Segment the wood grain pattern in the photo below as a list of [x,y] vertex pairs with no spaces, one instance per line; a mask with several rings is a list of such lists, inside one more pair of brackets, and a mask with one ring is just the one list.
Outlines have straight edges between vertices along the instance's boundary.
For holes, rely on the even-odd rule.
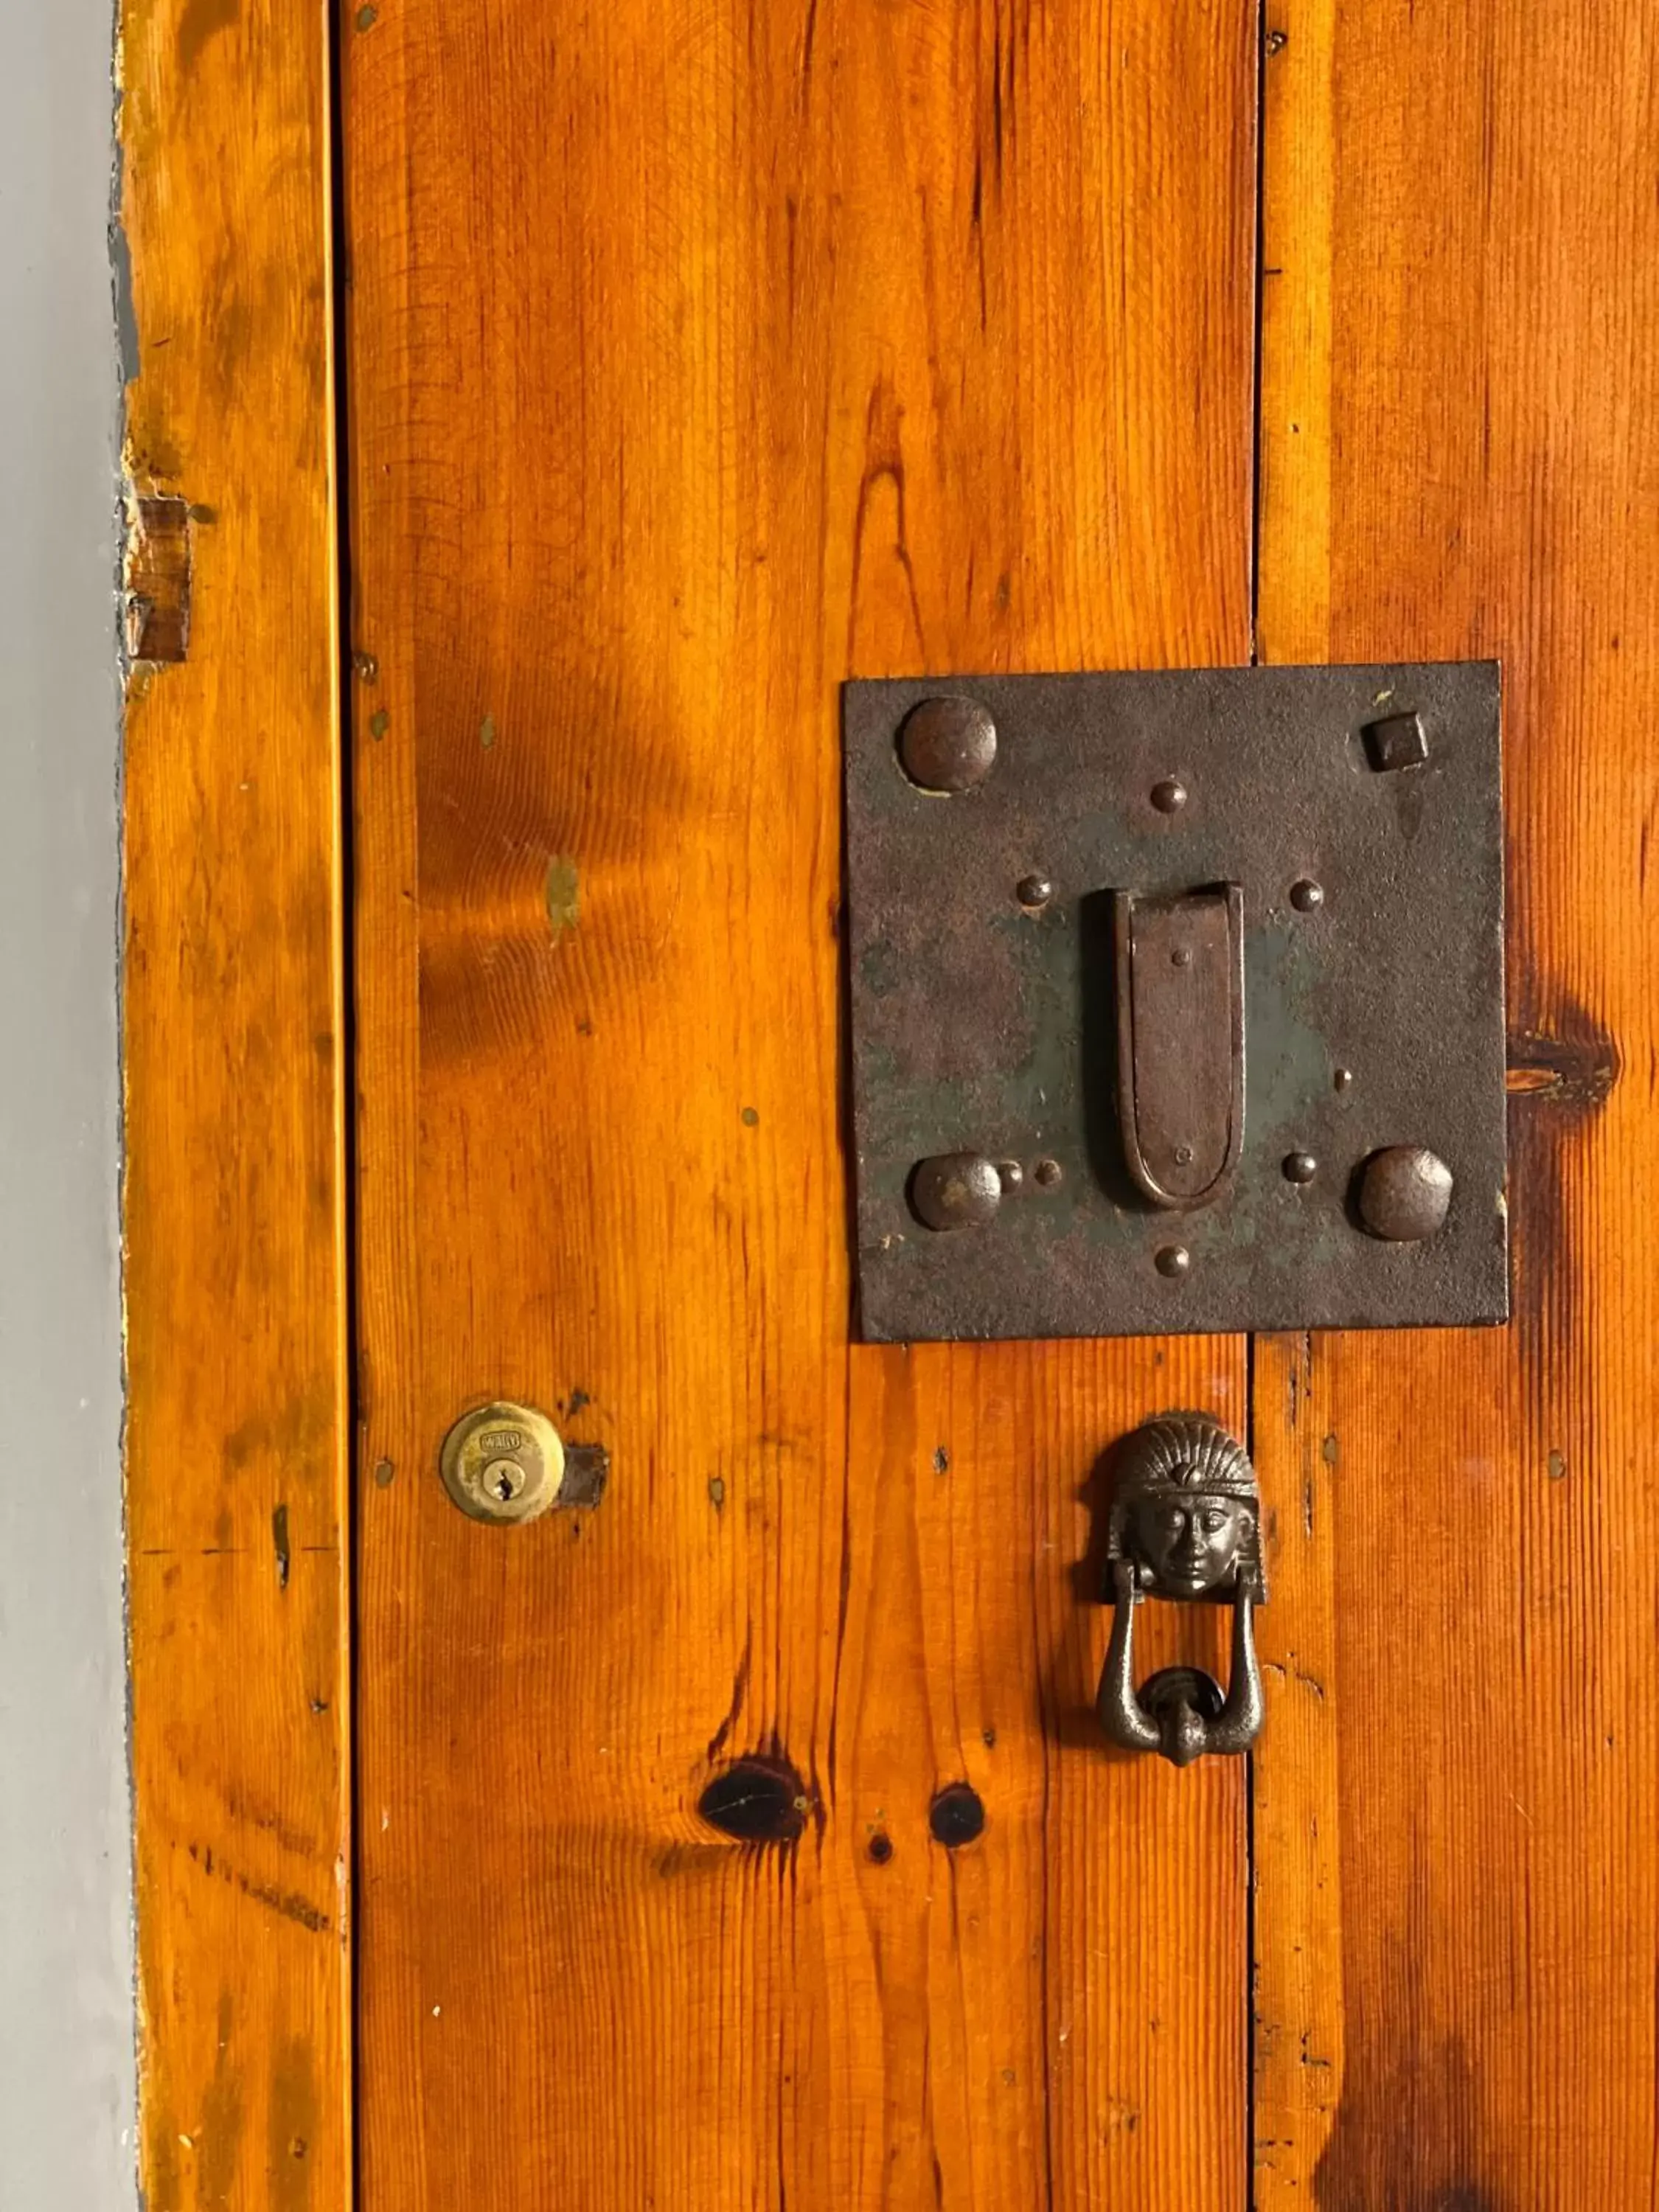
[[1659,621],[1658,394],[1659,207],[1653,185],[1659,26],[1613,0],[1579,0],[1547,10],[1291,0],[1271,19],[1288,37],[1267,61],[1263,447],[1261,642],[1272,659],[1500,655],[1505,677],[1516,1322],[1507,1332],[1276,1341],[1259,1357],[1255,1434],[1281,1527],[1268,1655],[1283,1671],[1257,1765],[1257,2202],[1265,2209],[1635,2207],[1659,2203],[1654,2159],[1659,1722],[1651,1690],[1659,1588],[1651,1225],[1659,1209],[1656,1146],[1655,843],[1659,776],[1650,726]]
[[141,531],[129,587],[151,605],[131,643],[154,662],[134,669],[126,706],[124,1007],[131,1650],[142,2051],[141,2177],[149,2212],[341,2212],[349,2199],[348,1852],[341,887],[331,421],[327,38],[321,15],[254,0],[129,0],[122,13],[123,207],[137,353],[127,364],[127,463]]
[[[346,40],[362,1228],[362,2114],[366,2209],[1100,2205],[1225,2212],[1246,2194],[1243,1775],[1109,1759],[1088,1714],[1106,1624],[1078,1587],[1095,1455],[1140,1413],[1183,1401],[1243,1419],[1239,1343],[901,1350],[851,1347],[839,1076],[837,684],[848,674],[1238,660],[1248,651],[1255,69],[1251,10],[1120,0],[1048,8],[618,0],[599,10],[404,0],[351,13]],[[439,1440],[459,1410],[498,1395],[527,1397],[613,1455],[604,1503],[507,1533],[462,1521],[435,1480]],[[736,1844],[696,1817],[708,1781],[738,1754],[789,1763],[805,1828],[793,1844]],[[928,1828],[935,1791],[964,1781],[983,1798],[984,1835],[948,1852]]]

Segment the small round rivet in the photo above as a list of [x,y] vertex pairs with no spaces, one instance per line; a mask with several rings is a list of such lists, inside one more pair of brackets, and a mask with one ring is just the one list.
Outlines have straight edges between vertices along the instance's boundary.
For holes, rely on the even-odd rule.
[[1188,793],[1187,787],[1177,777],[1170,777],[1160,780],[1153,787],[1150,795],[1152,804],[1156,810],[1166,815],[1172,815],[1181,811],[1188,804]]
[[996,1169],[1004,1194],[1008,1194],[1021,1189],[1024,1178],[1023,1166],[1018,1160],[1008,1159],[996,1162]]
[[1188,1249],[1179,1245],[1170,1245],[1159,1249],[1154,1257],[1154,1265],[1159,1273],[1168,1279],[1176,1279],[1185,1277],[1190,1270],[1191,1260]]
[[988,712],[975,701],[947,696],[924,701],[906,716],[898,738],[901,763],[911,781],[927,792],[951,794],[964,793],[981,781],[994,762],[997,747],[996,726]]
[[501,1401],[477,1409],[458,1420],[443,1442],[440,1466],[444,1485],[453,1503],[471,1517],[488,1522],[519,1524],[535,1519],[556,1501],[565,1471],[564,1446],[550,1420],[532,1407]]
[[925,1225],[940,1232],[981,1225],[994,1218],[1002,1194],[1003,1182],[997,1166],[981,1153],[960,1152],[924,1159],[915,1167],[911,1178],[909,1199],[914,1211]]
[[1323,905],[1325,895],[1322,884],[1310,878],[1303,878],[1293,884],[1290,892],[1290,902],[1297,912],[1310,913],[1317,910]]
[[1016,887],[1016,896],[1020,905],[1029,910],[1036,910],[1046,906],[1052,898],[1054,887],[1050,880],[1042,875],[1031,874],[1022,878]]
[[1345,1092],[1352,1087],[1354,1080],[1353,1071],[1346,1066],[1339,1066],[1334,1071],[1333,1080],[1334,1088],[1339,1092]]
[[1177,1165],[1185,1166],[1191,1164],[1194,1156],[1193,1146],[1182,1145],[1177,1147],[1174,1156]]
[[1182,946],[1173,950],[1170,955],[1171,965],[1182,968],[1191,966],[1193,955],[1190,947]]
[[1055,1158],[1045,1157],[1036,1163],[1033,1171],[1035,1181],[1044,1188],[1054,1188],[1063,1181],[1063,1171],[1060,1163]]
[[1286,1180],[1297,1184],[1306,1184],[1313,1180],[1318,1170],[1318,1161],[1313,1154],[1304,1152],[1292,1152],[1285,1156],[1282,1164],[1282,1171]]
[[1387,1242],[1413,1242],[1434,1235],[1444,1223],[1451,1200],[1454,1177],[1444,1162],[1426,1147],[1399,1145],[1371,1153],[1361,1170],[1357,1203],[1361,1223],[1370,1234]]

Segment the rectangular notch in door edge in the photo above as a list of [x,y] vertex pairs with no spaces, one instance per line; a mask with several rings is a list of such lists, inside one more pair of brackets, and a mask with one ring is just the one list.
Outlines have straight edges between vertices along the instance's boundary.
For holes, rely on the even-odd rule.
[[[859,1283],[863,1334],[874,1341],[1498,1322],[1508,1316],[1499,682],[1492,662],[851,683],[843,692]],[[1133,917],[1214,918],[1228,914],[1229,951],[1163,941],[1172,924],[1155,921],[1145,951],[1190,961],[1142,995],[1150,1035],[1123,989],[1143,951]],[[1183,1033],[1188,1021],[1232,1020],[1228,994],[1200,988],[1237,957],[1243,975],[1238,1037]],[[1220,1140],[1228,1159],[1200,1188],[1181,1176]],[[1220,1136],[1218,1089],[1237,1080],[1240,1119]],[[1148,1179],[1148,1115],[1160,1165]]]

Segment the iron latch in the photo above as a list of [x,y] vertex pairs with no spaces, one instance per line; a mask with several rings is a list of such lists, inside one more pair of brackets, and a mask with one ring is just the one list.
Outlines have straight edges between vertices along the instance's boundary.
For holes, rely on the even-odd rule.
[[1507,1316],[1499,684],[1495,663],[855,682],[844,691],[859,1286],[864,1334],[873,1339],[1011,1337],[1496,1322]]
[[1222,1194],[1241,1157],[1243,1127],[1243,929],[1242,890],[1231,884],[1147,898],[1125,891],[1114,894],[1118,1095],[1121,1133],[1126,1165],[1140,1193],[1158,1208],[1187,1209],[1213,1201]]

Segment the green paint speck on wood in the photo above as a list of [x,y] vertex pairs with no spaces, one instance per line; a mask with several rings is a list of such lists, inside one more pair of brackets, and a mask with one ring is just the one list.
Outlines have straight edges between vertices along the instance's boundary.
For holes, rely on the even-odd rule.
[[493,715],[487,713],[483,718],[480,730],[480,742],[484,750],[493,749],[496,737],[496,726]]
[[574,930],[579,920],[579,871],[574,859],[556,855],[549,861],[545,881],[545,904],[553,942],[556,945],[567,930]]
[[373,4],[364,4],[358,9],[356,18],[356,25],[359,32],[366,32],[372,28],[378,20],[378,9]]
[[370,720],[369,727],[371,736],[378,741],[383,738],[389,726],[389,714],[386,709],[382,708],[376,711]]

